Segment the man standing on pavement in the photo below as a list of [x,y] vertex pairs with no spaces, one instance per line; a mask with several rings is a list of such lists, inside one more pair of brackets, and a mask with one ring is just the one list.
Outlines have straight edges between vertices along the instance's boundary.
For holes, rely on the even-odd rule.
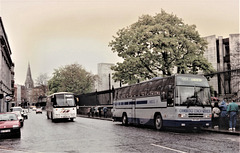
[[238,112],[238,106],[235,102],[235,100],[231,100],[233,101],[228,105],[227,111],[230,117],[229,124],[229,131],[235,131],[236,123],[237,116]]
[[224,101],[222,101],[220,106],[219,107],[221,111],[220,116],[220,123],[219,124],[220,128],[226,130],[228,128],[228,124],[227,111],[227,105],[224,99],[222,100]]

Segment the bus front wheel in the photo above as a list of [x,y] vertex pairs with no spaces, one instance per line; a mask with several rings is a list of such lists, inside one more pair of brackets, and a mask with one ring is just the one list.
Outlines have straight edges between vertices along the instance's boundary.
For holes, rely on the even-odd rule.
[[47,113],[47,119],[50,119],[48,112]]
[[128,119],[126,113],[124,113],[122,117],[122,124],[126,126],[128,125]]
[[155,129],[158,130],[162,130],[163,128],[163,123],[162,118],[160,114],[157,114],[155,117],[154,121],[155,125]]
[[55,121],[53,118],[53,114],[51,112],[51,118],[52,122],[56,122]]

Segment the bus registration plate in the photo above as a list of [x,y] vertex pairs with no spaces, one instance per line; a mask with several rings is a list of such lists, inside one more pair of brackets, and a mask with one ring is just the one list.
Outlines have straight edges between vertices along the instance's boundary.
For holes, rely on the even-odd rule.
[[200,119],[192,119],[192,121],[200,121]]

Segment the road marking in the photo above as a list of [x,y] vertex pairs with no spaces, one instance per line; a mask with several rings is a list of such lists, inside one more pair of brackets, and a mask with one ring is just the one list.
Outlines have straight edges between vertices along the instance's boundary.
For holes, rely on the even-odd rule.
[[154,146],[166,149],[170,150],[181,153],[188,153],[186,152],[174,149],[167,147],[159,145],[153,144],[150,145]]

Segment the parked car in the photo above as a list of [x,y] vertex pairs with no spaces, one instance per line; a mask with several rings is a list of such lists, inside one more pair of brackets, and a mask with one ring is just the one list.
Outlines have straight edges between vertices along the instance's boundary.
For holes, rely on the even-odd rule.
[[23,127],[24,123],[24,119],[21,114],[20,111],[13,111],[15,112],[12,112],[16,114],[19,121],[20,121],[21,127]]
[[35,111],[36,111],[36,106],[32,106],[32,110]]
[[28,117],[27,113],[21,108],[23,107],[12,107],[10,110],[13,112],[20,111],[21,116],[25,119],[29,118]]
[[1,137],[8,136],[13,136],[19,138],[21,137],[21,129],[20,131],[21,126],[20,121],[18,119],[16,114],[11,112],[7,112],[5,113],[0,113],[0,135]]
[[43,114],[42,113],[42,108],[40,107],[38,108],[36,108],[36,114],[39,113]]
[[27,109],[23,109],[23,115],[24,119],[28,119],[28,110]]

